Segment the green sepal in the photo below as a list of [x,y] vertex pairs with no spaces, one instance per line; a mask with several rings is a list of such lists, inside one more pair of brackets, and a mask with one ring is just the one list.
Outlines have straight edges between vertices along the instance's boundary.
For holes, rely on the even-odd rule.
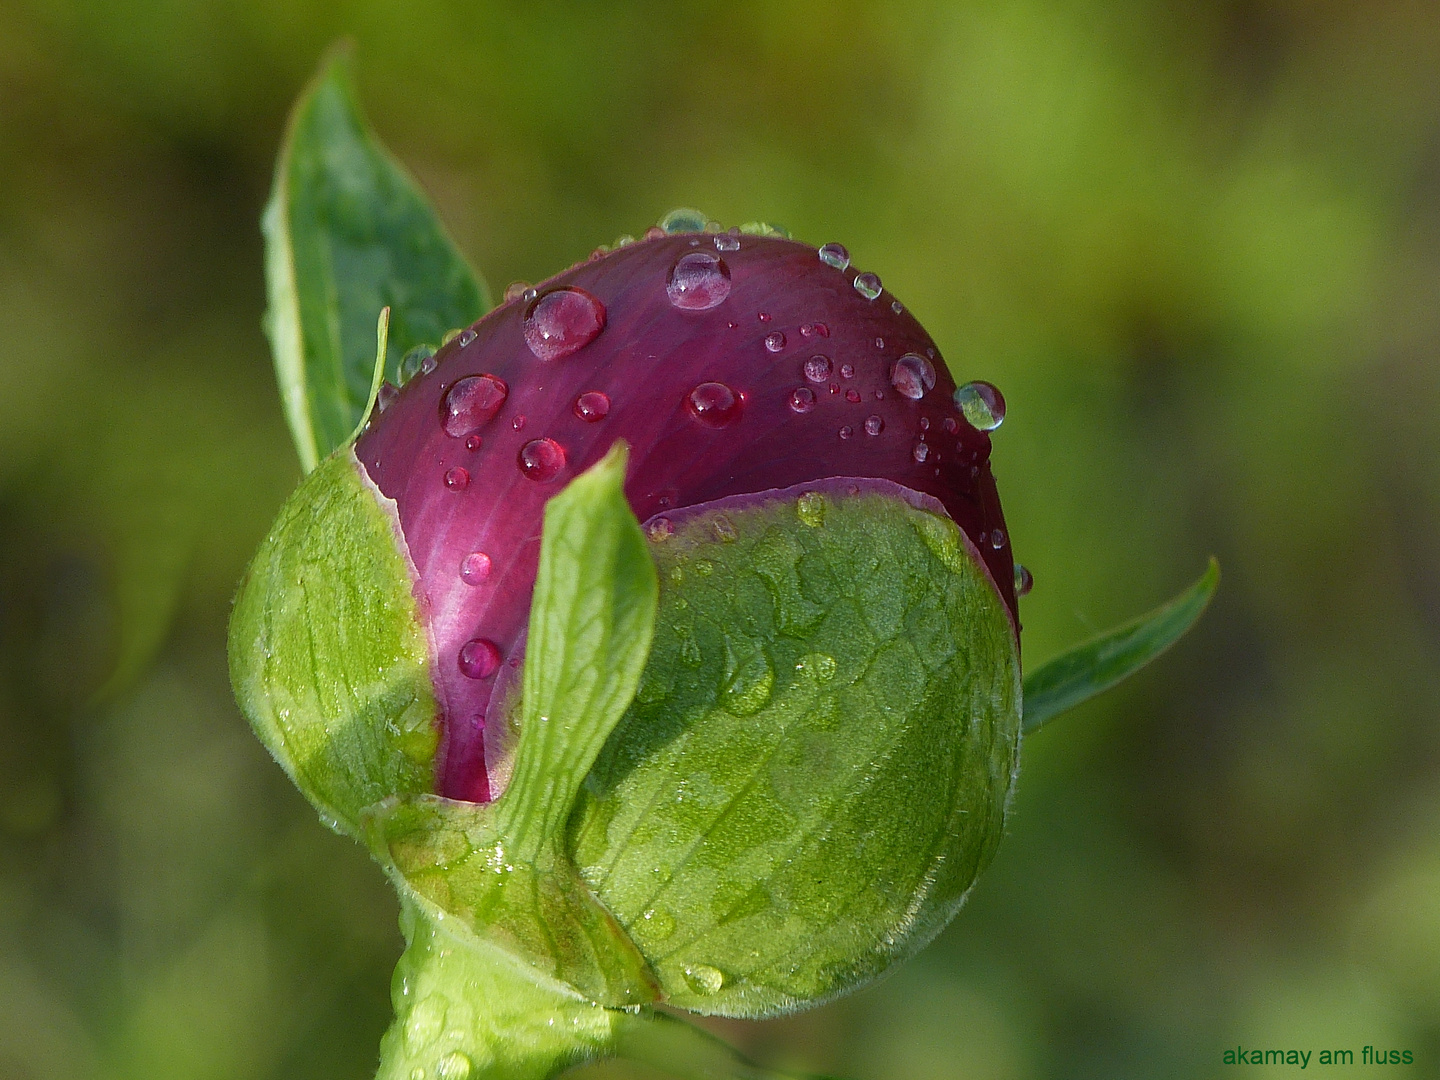
[[394,505],[365,477],[350,448],[330,456],[305,478],[284,506],[241,581],[229,627],[230,674],[238,703],[263,743],[333,828],[358,837],[360,810],[389,796],[433,791],[433,761],[438,739],[427,638],[419,618],[413,591],[413,572],[402,549]]
[[650,530],[662,588],[655,643],[635,701],[595,764],[571,823],[571,846],[585,879],[647,957],[670,1003],[696,1012],[755,1017],[801,1008],[858,987],[924,945],[950,919],[999,842],[1018,754],[1020,691],[1018,655],[1009,615],[982,565],[953,522],[870,485],[851,494],[783,493],[673,517],[674,531]]
[[1054,717],[1115,686],[1159,656],[1190,629],[1207,608],[1217,588],[1220,574],[1218,562],[1212,557],[1204,574],[1189,588],[1169,602],[1114,629],[1073,648],[1027,675],[1024,681],[1023,724],[1028,734]]
[[438,345],[449,328],[471,324],[491,307],[488,290],[448,236],[416,183],[382,146],[359,110],[348,48],[333,50],[294,107],[277,164],[271,198],[263,217],[269,309],[266,322],[286,413],[303,467],[308,471],[348,439],[364,417],[372,379],[374,313],[386,305],[393,310],[384,374],[398,383],[400,358],[417,344]]

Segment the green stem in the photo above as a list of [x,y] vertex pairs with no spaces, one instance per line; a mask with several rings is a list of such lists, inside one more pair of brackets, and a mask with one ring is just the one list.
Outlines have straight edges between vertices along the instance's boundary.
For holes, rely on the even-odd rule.
[[618,1017],[615,1026],[614,1054],[618,1057],[657,1068],[678,1080],[824,1080],[820,1078],[766,1069],[750,1061],[722,1040],[685,1021],[667,1014],[646,1010]]

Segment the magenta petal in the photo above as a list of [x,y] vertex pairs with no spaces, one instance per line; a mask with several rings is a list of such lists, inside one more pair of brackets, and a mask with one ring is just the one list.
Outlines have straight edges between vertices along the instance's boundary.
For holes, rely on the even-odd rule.
[[[437,790],[448,797],[486,802],[493,794],[484,750],[486,728],[522,655],[545,501],[622,438],[633,447],[626,493],[642,522],[664,511],[839,477],[888,481],[944,509],[973,543],[1014,615],[1014,564],[989,463],[990,437],[967,422],[954,401],[955,385],[930,337],[907,311],[854,286],[855,271],[822,261],[815,248],[787,240],[746,236],[721,260],[702,254],[708,239],[682,233],[638,242],[571,268],[540,288],[550,306],[506,302],[438,353],[436,371],[410,381],[360,439],[356,454],[382,492],[395,500],[436,651],[434,673],[444,732],[437,767]],[[777,332],[807,347],[772,352]],[[492,645],[501,677],[466,674],[489,668]],[[483,579],[473,572],[475,551],[488,557]],[[469,474],[466,486],[446,482],[456,468]],[[443,405],[453,386],[472,378],[461,395]]]

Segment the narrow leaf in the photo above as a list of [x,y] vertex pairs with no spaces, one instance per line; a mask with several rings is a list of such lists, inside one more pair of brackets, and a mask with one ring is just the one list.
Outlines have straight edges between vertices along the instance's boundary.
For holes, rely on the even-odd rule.
[[384,377],[398,382],[400,358],[416,344],[438,345],[448,329],[471,324],[490,306],[487,290],[448,236],[415,182],[387,153],[366,122],[357,104],[348,49],[333,52],[295,106],[276,169],[271,199],[263,219],[269,304],[267,323],[285,410],[305,470],[347,440],[363,419],[373,375],[372,327],[375,311],[386,305],[392,309]]
[[1219,563],[1212,558],[1206,571],[1194,585],[1168,603],[1060,655],[1026,677],[1023,686],[1023,720],[1025,732],[1030,733],[1054,717],[1115,686],[1164,652],[1198,620],[1216,591],[1219,579]]
[[512,780],[496,809],[498,823],[520,859],[530,857],[559,833],[592,762],[633,699],[650,650],[658,601],[658,579],[644,537],[622,490],[628,449],[618,441],[603,460],[571,483],[546,505],[538,572],[532,603],[523,682],[522,727]]

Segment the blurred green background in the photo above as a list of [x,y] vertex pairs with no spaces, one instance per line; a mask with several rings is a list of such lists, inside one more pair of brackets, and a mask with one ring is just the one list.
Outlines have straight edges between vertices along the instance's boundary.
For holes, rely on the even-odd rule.
[[1038,580],[1024,607],[1026,655],[1038,660],[1181,589],[1215,552],[1226,570],[1217,604],[1191,637],[1133,683],[1029,739],[1009,837],[968,907],[935,945],[886,982],[822,1009],[773,1023],[715,1025],[765,1061],[870,1080],[1222,1077],[1225,1046],[1410,1048],[1419,1064],[1390,1072],[1440,1077],[1440,9],[1425,0],[1049,0],[891,5],[855,0],[401,5],[370,0],[0,0],[0,1079],[370,1077],[400,943],[392,894],[360,849],[326,831],[250,734],[230,700],[222,643],[232,586],[297,474],[263,338],[260,214],[287,108],[334,37],[354,36],[366,109],[494,287],[543,277],[681,204],[725,221],[773,220],[813,243],[840,240],[927,324],[958,377],[996,381],[1011,404],[994,455],[1017,552]]

